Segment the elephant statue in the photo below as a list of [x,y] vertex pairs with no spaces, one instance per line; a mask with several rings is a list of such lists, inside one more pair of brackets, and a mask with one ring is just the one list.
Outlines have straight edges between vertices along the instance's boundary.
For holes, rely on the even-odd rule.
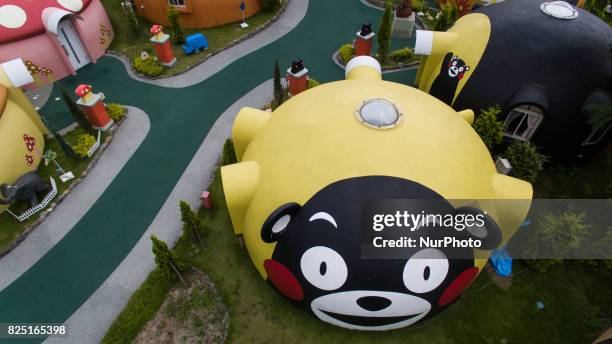
[[26,200],[30,202],[32,206],[36,206],[38,204],[37,193],[51,189],[49,183],[43,182],[42,180],[36,171],[31,171],[18,178],[16,182],[12,185],[4,183],[0,185],[0,193],[2,197],[0,200],[0,205],[10,204],[22,200]]

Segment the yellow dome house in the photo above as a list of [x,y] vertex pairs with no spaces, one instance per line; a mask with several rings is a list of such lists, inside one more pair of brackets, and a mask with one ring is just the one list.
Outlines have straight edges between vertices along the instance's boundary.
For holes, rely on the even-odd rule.
[[[44,151],[44,135],[48,133],[38,114],[19,87],[34,82],[21,58],[0,64],[0,183],[13,184],[19,177],[28,172],[36,170],[40,161],[40,157]],[[4,212],[8,206],[0,206],[0,213]]]
[[[221,172],[224,191],[235,232],[243,236],[252,261],[261,274],[285,296],[323,321],[346,328],[362,330],[387,330],[408,326],[431,317],[456,300],[482,269],[487,259],[476,259],[471,248],[468,259],[455,259],[452,252],[442,249],[402,249],[403,259],[364,259],[362,255],[362,205],[370,200],[431,198],[452,203],[451,211],[465,204],[452,200],[482,200],[482,209],[470,208],[470,212],[486,217],[484,234],[465,231],[462,235],[482,238],[484,252],[504,244],[521,224],[529,208],[532,191],[531,184],[498,173],[487,149],[471,126],[474,115],[471,110],[457,112],[439,100],[415,88],[382,80],[380,65],[372,57],[360,56],[350,61],[346,68],[346,80],[321,85],[294,96],[272,113],[250,108],[242,109],[235,120],[232,135],[239,163],[222,167]],[[499,199],[529,201],[496,204]]]

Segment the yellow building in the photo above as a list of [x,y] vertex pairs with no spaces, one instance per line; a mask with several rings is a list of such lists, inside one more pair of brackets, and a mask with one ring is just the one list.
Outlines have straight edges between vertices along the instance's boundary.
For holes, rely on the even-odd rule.
[[[488,212],[484,241],[489,240],[487,251],[506,242],[523,221],[529,207],[532,191],[530,184],[498,173],[488,150],[471,126],[474,115],[471,110],[457,112],[442,102],[415,88],[382,80],[380,66],[373,58],[362,56],[350,61],[346,68],[346,80],[320,85],[295,96],[271,113],[251,108],[242,109],[235,120],[232,135],[239,163],[222,167],[221,173],[224,191],[234,230],[243,237],[254,265],[281,293],[322,320],[343,327],[362,330],[386,330],[407,326],[433,316],[457,298],[482,269],[486,259],[457,260],[438,250],[416,252],[410,259],[372,260],[362,258],[360,248],[360,220],[362,203],[372,199],[393,198],[408,198],[426,195],[448,200],[483,200],[476,212]],[[421,259],[423,254],[432,252],[441,259]],[[524,200],[517,203],[496,202],[496,200]]]
[[[19,87],[34,82],[21,58],[0,64],[0,148],[0,183],[14,183],[21,175],[37,169],[44,150],[44,135],[48,133],[37,112]],[[7,206],[0,206],[0,213],[5,210]]]

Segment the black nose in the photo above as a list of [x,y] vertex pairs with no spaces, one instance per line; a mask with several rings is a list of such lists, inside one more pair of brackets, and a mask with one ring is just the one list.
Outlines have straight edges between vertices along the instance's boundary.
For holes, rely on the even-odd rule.
[[363,308],[370,311],[378,311],[386,308],[391,305],[392,301],[386,298],[377,296],[365,296],[367,297],[362,297],[357,300],[357,304]]

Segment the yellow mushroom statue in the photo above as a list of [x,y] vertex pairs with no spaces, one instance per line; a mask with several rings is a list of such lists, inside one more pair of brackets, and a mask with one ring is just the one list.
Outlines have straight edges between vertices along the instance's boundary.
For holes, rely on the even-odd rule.
[[[25,63],[20,59],[16,59],[0,64],[0,184],[13,184],[18,178],[27,173],[36,170],[45,146],[44,135],[48,133],[38,114],[20,88],[34,81]],[[5,205],[0,205],[0,214],[6,209]]]
[[[531,203],[532,189],[529,183],[497,173],[494,162],[484,144],[472,128],[473,113],[470,109],[458,112],[435,98],[415,88],[382,80],[380,65],[370,56],[358,56],[346,65],[346,80],[320,85],[295,96],[271,113],[251,108],[241,109],[231,131],[239,163],[222,167],[221,173],[224,192],[235,233],[243,237],[253,263],[261,275],[283,295],[320,320],[342,327],[360,330],[390,330],[412,325],[430,318],[457,300],[482,270],[490,251],[505,244],[524,220]],[[363,216],[368,210],[363,206],[373,201],[385,203],[390,200],[421,206],[426,210],[434,201],[438,210],[451,214],[463,212],[481,219],[478,230],[470,226],[456,235],[466,240],[479,239],[481,248],[407,247],[397,249],[402,258],[371,259],[363,256]],[[462,204],[463,200],[480,200],[474,205]],[[447,226],[438,222],[432,226]]]

